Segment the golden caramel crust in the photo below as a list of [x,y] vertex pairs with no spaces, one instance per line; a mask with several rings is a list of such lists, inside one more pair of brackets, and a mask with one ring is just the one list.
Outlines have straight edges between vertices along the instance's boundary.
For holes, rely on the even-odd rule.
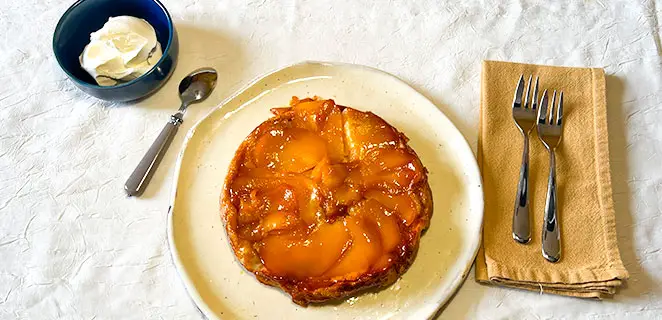
[[392,284],[412,263],[417,251],[421,234],[429,225],[433,204],[426,171],[414,151],[409,147],[405,136],[376,115],[337,105],[331,100],[293,98],[289,108],[271,109],[275,116],[260,124],[241,144],[232,160],[220,199],[221,213],[232,248],[239,262],[262,283],[280,288],[292,296],[294,302],[301,305],[343,298],[369,288],[382,287]]

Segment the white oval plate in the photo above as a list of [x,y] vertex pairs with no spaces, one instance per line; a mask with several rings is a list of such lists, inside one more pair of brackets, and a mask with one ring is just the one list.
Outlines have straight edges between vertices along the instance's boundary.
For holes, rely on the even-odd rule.
[[[168,227],[169,243],[175,264],[191,296],[203,313],[211,319],[422,319],[431,317],[441,305],[445,303],[458,287],[470,269],[479,245],[483,213],[483,199],[480,174],[472,151],[459,131],[439,109],[422,95],[396,77],[372,68],[348,64],[304,62],[271,73],[253,82],[213,110],[189,131],[178,159]],[[422,237],[419,252],[411,268],[393,285],[380,291],[351,298],[340,304],[303,307],[293,304],[288,296],[279,290],[260,283],[235,260],[220,217],[219,198],[230,161],[241,142],[256,126],[271,116],[269,109],[278,106],[287,106],[292,96],[307,97],[315,95],[333,99],[339,104],[375,113],[407,135],[413,148],[429,171],[429,181],[433,193],[434,211],[430,228]]]

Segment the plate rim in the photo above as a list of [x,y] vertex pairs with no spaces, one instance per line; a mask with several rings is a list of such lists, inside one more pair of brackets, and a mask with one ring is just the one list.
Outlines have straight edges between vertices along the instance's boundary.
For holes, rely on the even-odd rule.
[[350,63],[309,60],[305,60],[275,69],[259,75],[235,91],[210,110],[189,129],[183,141],[176,160],[171,187],[166,226],[167,238],[167,243],[176,272],[182,282],[189,297],[193,302],[198,311],[208,318],[213,319],[221,319],[216,313],[212,311],[199,294],[191,279],[186,271],[176,248],[173,230],[174,226],[173,211],[176,202],[177,188],[181,174],[182,161],[190,141],[200,124],[224,106],[260,81],[272,75],[294,67],[305,65],[319,65],[329,67],[359,68],[371,72],[375,72],[394,79],[422,98],[429,102],[439,114],[449,122],[462,139],[461,147],[472,155],[472,160],[469,165],[471,170],[478,177],[479,185],[475,187],[473,192],[480,193],[475,196],[480,200],[476,205],[476,210],[479,211],[480,228],[478,228],[478,234],[473,237],[478,240],[473,244],[471,257],[464,267],[460,275],[453,279],[450,284],[451,291],[438,302],[436,308],[425,318],[430,319],[446,306],[458,291],[468,275],[471,268],[475,261],[482,242],[482,232],[484,220],[484,197],[482,176],[478,164],[477,159],[466,138],[451,119],[432,101],[408,83],[396,76],[380,69],[364,65]]

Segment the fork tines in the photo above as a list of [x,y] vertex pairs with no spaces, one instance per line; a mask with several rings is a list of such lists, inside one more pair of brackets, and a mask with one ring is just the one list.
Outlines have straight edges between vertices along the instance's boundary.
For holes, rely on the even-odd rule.
[[[558,103],[555,109],[557,93],[555,89],[553,93],[551,101],[551,106],[548,111],[548,97],[547,90],[545,90],[542,95],[538,117],[538,123],[541,124],[558,125],[558,126],[562,125],[563,109],[563,92],[562,90],[558,96]],[[554,115],[555,111],[556,109],[556,115]]]
[[522,97],[524,93],[524,75],[522,74],[519,79],[513,102],[513,108],[518,108],[523,107],[526,109],[530,108],[536,111],[537,103],[538,90],[539,84],[539,79],[537,75],[533,91],[533,96],[530,96],[531,91],[532,75],[530,75],[528,80],[526,84],[526,95],[524,95],[524,102],[522,105]]

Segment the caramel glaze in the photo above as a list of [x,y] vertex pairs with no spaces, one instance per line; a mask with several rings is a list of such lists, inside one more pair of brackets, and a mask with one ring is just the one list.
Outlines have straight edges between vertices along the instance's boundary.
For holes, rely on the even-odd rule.
[[287,108],[271,109],[274,116],[261,124],[244,140],[232,161],[221,198],[221,212],[232,247],[239,261],[263,283],[279,287],[291,295],[294,302],[301,305],[346,297],[364,289],[392,284],[410,266],[417,250],[422,231],[428,227],[432,210],[432,199],[425,169],[414,151],[409,147],[405,136],[376,115],[337,105],[334,101],[317,98],[300,100],[294,97]]

